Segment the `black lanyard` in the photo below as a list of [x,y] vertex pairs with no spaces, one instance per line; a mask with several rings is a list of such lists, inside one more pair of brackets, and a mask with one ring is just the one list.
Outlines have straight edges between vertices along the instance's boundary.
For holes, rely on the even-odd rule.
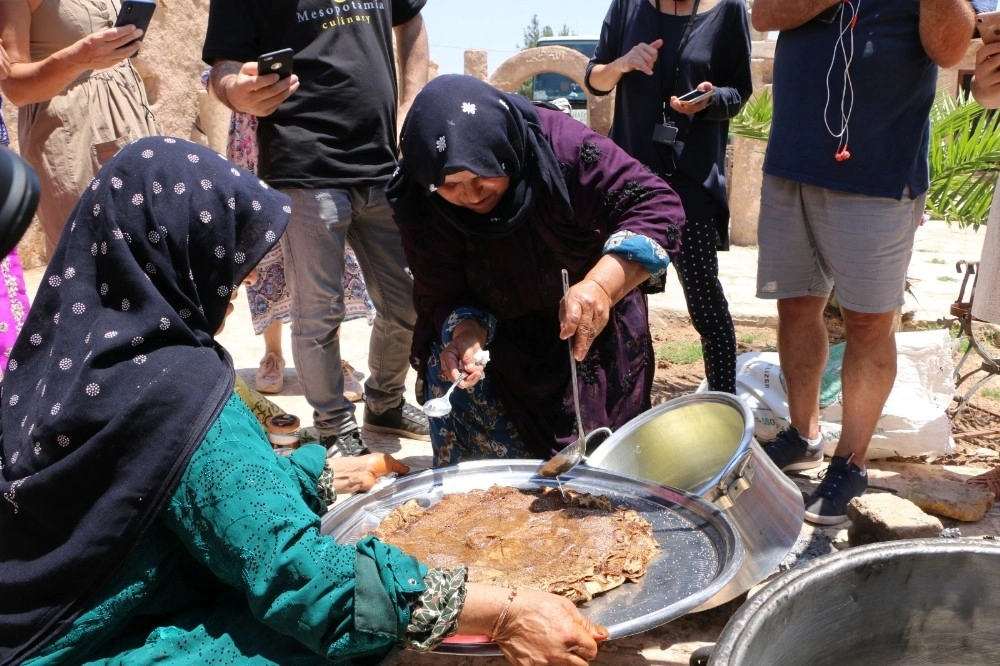
[[[679,73],[681,61],[681,55],[683,48],[688,40],[699,5],[699,0],[694,0],[693,6],[691,12],[685,25],[684,31],[678,43],[675,61],[675,69],[673,75],[673,79],[668,85],[663,87],[661,91],[663,98],[663,121],[667,123],[667,114],[669,94],[677,80]],[[655,7],[657,12],[658,30],[660,37],[664,37],[661,30],[662,24],[662,17],[660,0],[656,0]],[[661,82],[663,74],[663,68],[661,68]],[[676,4],[677,0],[674,0],[676,10]]]

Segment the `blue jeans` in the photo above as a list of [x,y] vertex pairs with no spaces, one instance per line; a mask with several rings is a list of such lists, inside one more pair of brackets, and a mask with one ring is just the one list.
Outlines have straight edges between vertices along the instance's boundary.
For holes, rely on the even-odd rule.
[[306,399],[314,410],[313,423],[320,437],[342,434],[357,428],[354,405],[343,397],[343,378],[338,331],[345,315],[343,284],[345,242],[349,242],[355,253],[376,311],[369,344],[369,373],[365,385],[365,404],[376,414],[398,405],[405,389],[413,327],[416,317],[412,301],[413,283],[406,270],[407,265],[399,233],[381,185],[342,189],[283,189],[292,200],[292,214],[282,241],[286,276],[292,295],[291,323],[293,360]]

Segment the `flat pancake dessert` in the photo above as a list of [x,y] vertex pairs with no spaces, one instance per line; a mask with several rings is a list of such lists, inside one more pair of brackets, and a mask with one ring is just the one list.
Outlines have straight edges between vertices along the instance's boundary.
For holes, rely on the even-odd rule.
[[430,566],[451,568],[463,563],[469,567],[469,581],[544,590],[565,596],[579,604],[626,582],[641,579],[659,548],[650,524],[634,510],[614,507],[607,497],[550,488],[528,490],[495,485],[488,489],[444,495],[433,507],[423,508],[413,499],[387,514],[374,533],[380,540],[396,546]]

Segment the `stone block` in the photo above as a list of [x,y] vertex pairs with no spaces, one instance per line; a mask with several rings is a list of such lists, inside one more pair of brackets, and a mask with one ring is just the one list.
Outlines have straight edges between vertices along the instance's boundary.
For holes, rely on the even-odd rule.
[[932,514],[967,522],[979,521],[987,513],[995,498],[993,492],[985,488],[947,479],[929,479],[912,485],[907,494],[908,499],[921,509]]
[[888,493],[874,493],[852,499],[847,509],[847,516],[853,524],[849,530],[849,539],[851,546],[905,539],[935,537],[939,536],[943,528],[939,519],[926,513],[911,501]]

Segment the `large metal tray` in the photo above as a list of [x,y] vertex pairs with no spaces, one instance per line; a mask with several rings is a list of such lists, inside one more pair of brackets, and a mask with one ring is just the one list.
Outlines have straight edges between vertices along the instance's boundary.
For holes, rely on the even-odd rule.
[[[636,583],[627,583],[580,606],[582,614],[610,630],[613,639],[658,627],[695,609],[722,589],[742,568],[744,557],[742,545],[727,517],[712,504],[699,496],[624,474],[580,466],[556,480],[537,476],[540,460],[477,461],[403,477],[380,490],[355,496],[323,516],[322,531],[342,543],[352,543],[371,533],[390,511],[414,498],[424,506],[434,505],[443,495],[487,488],[495,484],[527,489],[561,486],[581,492],[606,495],[614,505],[634,509],[650,522],[662,550],[650,564],[647,575]],[[497,646],[478,637],[459,636],[442,643],[436,651],[449,654],[500,655]]]

